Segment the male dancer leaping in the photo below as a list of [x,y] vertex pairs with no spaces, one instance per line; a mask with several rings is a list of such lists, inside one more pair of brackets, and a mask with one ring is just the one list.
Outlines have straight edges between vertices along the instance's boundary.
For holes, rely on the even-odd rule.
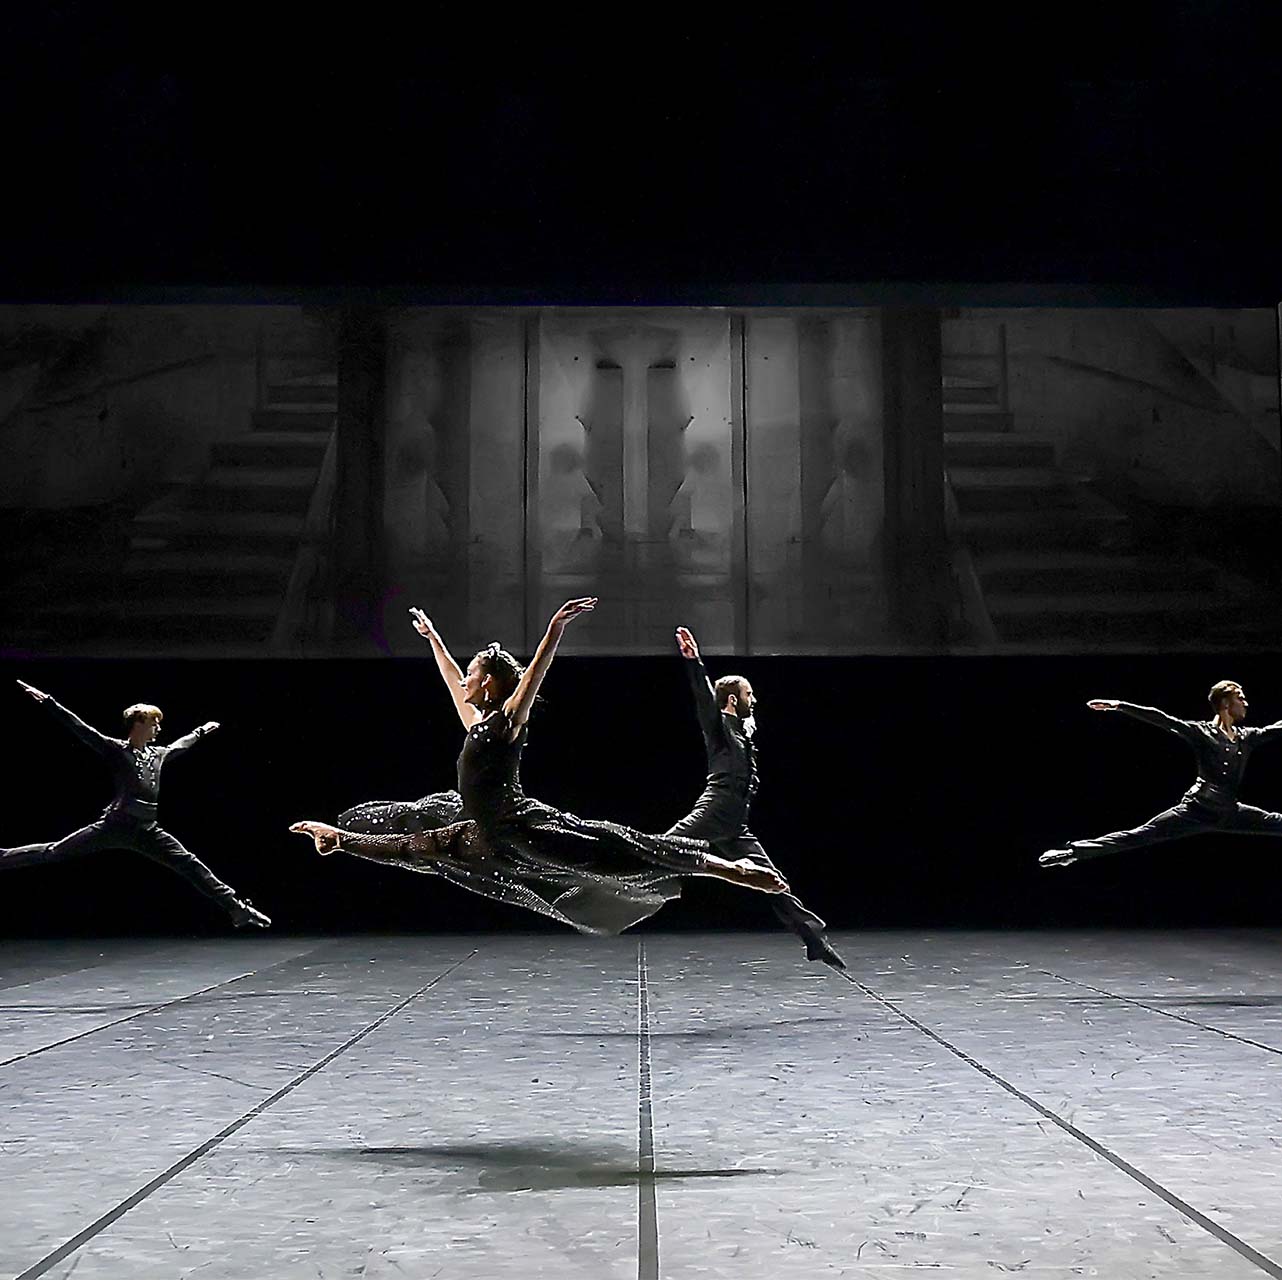
[[172,869],[227,912],[235,926],[268,927],[271,920],[219,879],[213,872],[157,823],[159,777],[166,760],[181,753],[219,727],[217,722],[208,722],[167,746],[155,745],[163,714],[153,705],[134,704],[125,710],[126,737],[123,741],[103,735],[45,693],[19,680],[17,684],[74,734],[105,758],[115,778],[116,794],[97,821],[57,841],[0,850],[0,870],[49,862],[102,849],[123,848],[134,850]]
[[1248,706],[1241,684],[1223,680],[1212,687],[1208,698],[1215,715],[1208,721],[1183,721],[1154,708],[1108,699],[1091,700],[1087,706],[1096,711],[1119,711],[1175,734],[1194,750],[1198,764],[1198,777],[1178,803],[1135,829],[1120,831],[1092,839],[1072,841],[1066,847],[1047,850],[1038,858],[1042,867],[1064,866],[1084,859],[1207,832],[1282,836],[1282,815],[1237,802],[1237,795],[1248,758],[1254,747],[1282,736],[1282,721],[1260,728],[1242,727]]
[[[675,636],[690,680],[707,755],[707,781],[690,814],[669,829],[667,834],[708,839],[720,855],[729,861],[745,860],[778,871],[761,844],[748,828],[749,809],[759,783],[755,737],[755,695],[750,682],[740,676],[722,676],[713,687],[704,668],[695,638],[688,628],[678,627]],[[845,970],[845,962],[827,940],[824,921],[808,909],[791,893],[770,895],[770,903],[779,920],[805,942],[808,960],[820,960],[837,969]]]

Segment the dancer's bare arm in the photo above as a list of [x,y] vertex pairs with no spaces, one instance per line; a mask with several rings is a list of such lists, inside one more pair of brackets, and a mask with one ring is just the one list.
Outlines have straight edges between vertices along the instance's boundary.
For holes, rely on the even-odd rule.
[[450,654],[433,623],[419,607],[412,607],[409,611],[414,629],[429,642],[439,671],[462,723],[469,728],[481,718],[481,712],[466,702],[463,684],[465,677],[462,670]]
[[516,689],[504,704],[503,711],[508,718],[514,734],[527,720],[535,698],[553,659],[566,625],[574,618],[593,609],[597,603],[597,597],[576,599],[566,602],[552,617],[531,662],[525,671]]

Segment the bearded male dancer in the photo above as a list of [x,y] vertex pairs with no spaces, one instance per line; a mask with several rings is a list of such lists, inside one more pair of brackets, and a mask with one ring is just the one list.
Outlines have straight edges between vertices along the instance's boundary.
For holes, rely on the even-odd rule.
[[[759,785],[755,736],[757,699],[750,682],[740,675],[722,676],[714,685],[707,676],[693,632],[683,626],[676,629],[676,639],[691,687],[707,757],[707,781],[691,812],[668,830],[667,835],[703,838],[727,861],[749,861],[757,866],[778,871],[761,844],[748,827],[749,811]],[[808,960],[820,960],[841,971],[846,964],[825,936],[826,923],[790,892],[772,895],[769,902],[780,922],[804,941]]]

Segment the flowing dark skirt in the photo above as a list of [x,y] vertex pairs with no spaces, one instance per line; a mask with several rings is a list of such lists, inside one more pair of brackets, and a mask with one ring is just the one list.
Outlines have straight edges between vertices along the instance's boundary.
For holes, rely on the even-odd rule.
[[[642,833],[611,821],[586,820],[524,797],[509,812],[483,824],[465,817],[458,792],[434,793],[413,802],[371,801],[340,814],[337,827],[358,837],[342,845],[348,852],[442,877],[469,891],[541,914],[588,934],[614,935],[655,913],[664,903],[681,895],[680,876],[706,874],[710,844],[699,839]],[[403,836],[393,856],[384,842],[363,852],[359,833],[378,838]]]

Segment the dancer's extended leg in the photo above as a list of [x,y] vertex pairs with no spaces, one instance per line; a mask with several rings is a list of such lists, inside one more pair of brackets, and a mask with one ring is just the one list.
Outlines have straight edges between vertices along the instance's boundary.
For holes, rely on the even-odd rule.
[[[474,826],[467,820],[442,828],[402,834],[376,834],[350,833],[318,821],[300,821],[290,826],[290,830],[312,838],[319,854],[326,855],[339,850],[378,862],[420,870],[447,858],[465,861]],[[707,853],[692,874],[711,876],[766,893],[776,894],[787,892],[787,883],[774,868],[757,867],[750,859],[729,860]]]
[[113,848],[122,845],[115,830],[118,826],[99,820],[55,841],[0,849],[0,871],[60,861],[99,850]]
[[[770,905],[778,920],[805,943],[808,961],[820,960],[837,969],[845,969],[845,962],[827,939],[825,921],[804,905],[796,895],[788,891],[771,896]],[[724,855],[746,859],[756,865],[779,872],[759,840],[749,832],[738,836],[714,841],[717,850]]]
[[235,925],[265,928],[271,924],[269,918],[217,877],[214,872],[172,835],[158,825],[154,824],[137,830],[129,836],[128,846],[181,876],[199,892],[219,905],[230,917]]
[[1231,832],[1238,835],[1256,835],[1282,837],[1282,813],[1268,812],[1259,808],[1239,803],[1221,822],[1216,825],[1217,830]]
[[666,831],[665,835],[708,840],[722,856],[731,861],[745,861],[756,867],[774,872],[785,888],[772,894],[771,907],[782,924],[804,942],[809,960],[821,960],[839,969],[845,969],[844,961],[828,941],[825,934],[826,922],[808,908],[787,888],[786,881],[757,838],[742,825],[742,818],[737,816],[741,831],[725,836],[728,824],[713,806],[700,806]]
[[1132,850],[1160,842],[1175,840],[1222,827],[1215,815],[1189,803],[1182,802],[1176,806],[1160,813],[1134,829],[1117,831],[1095,838],[1072,841],[1065,847],[1046,851],[1038,858],[1042,867],[1062,866],[1084,859]]
[[774,867],[762,867],[747,858],[730,861],[715,855],[708,855],[705,875],[716,877],[747,888],[773,895],[785,895],[789,893],[788,883]]
[[270,926],[270,919],[218,878],[214,873],[170,834],[156,825],[143,826],[116,818],[97,821],[57,841],[0,850],[0,870],[53,862],[106,849],[124,849],[133,850],[172,869],[227,912],[236,926]]
[[318,821],[302,821],[290,825],[290,831],[311,837],[319,854],[326,855],[340,851],[376,862],[421,871],[447,857],[447,851],[457,847],[464,825],[460,823],[439,829],[428,829],[411,833],[370,834],[349,832]]

